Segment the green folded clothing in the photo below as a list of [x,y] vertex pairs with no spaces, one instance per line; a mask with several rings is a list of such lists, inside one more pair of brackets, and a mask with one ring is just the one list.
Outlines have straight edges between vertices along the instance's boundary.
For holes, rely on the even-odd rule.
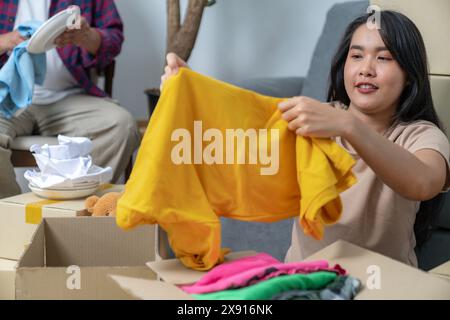
[[308,274],[298,274],[281,276],[264,281],[248,287],[238,289],[234,289],[216,292],[204,294],[199,294],[193,295],[195,299],[202,300],[268,300],[280,293],[292,290],[318,290],[324,288],[335,280],[338,275],[333,272],[320,271]]

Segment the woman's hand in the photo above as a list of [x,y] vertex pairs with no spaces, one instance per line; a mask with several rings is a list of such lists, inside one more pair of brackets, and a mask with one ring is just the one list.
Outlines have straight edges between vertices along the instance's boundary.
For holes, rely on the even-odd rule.
[[162,91],[164,83],[171,77],[177,74],[180,68],[184,67],[188,67],[187,63],[174,53],[168,53],[166,57],[167,62],[167,66],[165,68],[165,73],[161,76],[161,80],[160,91]]
[[348,112],[334,107],[329,104],[321,103],[320,101],[307,97],[301,96],[289,99],[279,104],[279,109],[282,113],[282,118],[288,122],[288,128],[298,134],[296,135],[322,138],[326,138],[338,136],[345,136],[347,131],[351,124],[352,120],[352,115]]
[[16,30],[2,35],[0,35],[0,54],[2,54],[12,50],[18,45],[27,39],[21,36],[19,32]]
[[73,29],[69,29],[55,39],[55,44],[60,48],[69,45],[74,45],[80,47],[85,48],[90,54],[95,55],[100,47],[101,43],[101,37],[99,33],[95,28],[91,28],[89,24],[85,18],[82,15],[80,18],[80,28]]

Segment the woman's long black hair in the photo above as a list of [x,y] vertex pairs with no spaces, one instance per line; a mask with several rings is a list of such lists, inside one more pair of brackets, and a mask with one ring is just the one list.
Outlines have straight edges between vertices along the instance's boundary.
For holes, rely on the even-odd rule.
[[[429,77],[428,61],[424,42],[419,30],[411,20],[401,13],[390,11],[380,11],[381,23],[379,33],[384,43],[394,58],[407,75],[407,85],[401,95],[399,103],[392,124],[403,122],[409,123],[418,120],[428,120],[444,131],[442,124],[434,108]],[[355,31],[362,25],[366,24],[373,14],[365,14],[354,20],[347,28],[343,38],[333,59],[330,75],[330,84],[328,94],[328,101],[339,101],[348,106],[350,103],[350,99],[345,89],[344,78],[344,69],[352,38]],[[435,224],[444,202],[444,194],[440,194],[431,200],[421,202],[416,218],[414,229],[418,248],[428,239]]]

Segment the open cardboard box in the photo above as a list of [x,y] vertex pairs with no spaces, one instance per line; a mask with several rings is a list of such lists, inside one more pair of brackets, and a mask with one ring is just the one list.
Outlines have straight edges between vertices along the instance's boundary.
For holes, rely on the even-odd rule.
[[[0,200],[0,258],[7,259],[18,260],[23,253],[27,245],[29,244],[33,234],[43,217],[65,217],[86,216],[85,205],[85,198],[76,200],[58,201],[49,201],[38,196],[31,192]],[[122,192],[124,185],[109,185],[102,185],[96,193],[99,196],[109,192]]]
[[[360,292],[355,299],[367,300],[394,299],[404,300],[413,299],[450,299],[450,282],[409,266],[377,253],[367,250],[344,241],[340,240],[318,252],[306,260],[312,261],[324,259],[329,261],[330,265],[339,264],[352,276],[360,279],[363,286]],[[137,279],[129,279],[122,277],[113,277],[117,284],[130,294],[139,299],[192,299],[189,295],[178,289],[176,285],[195,283],[204,273],[194,271],[183,267],[178,260],[170,259],[146,264],[165,282],[149,281]],[[232,260],[243,256],[255,254],[251,252],[229,254],[227,259]]]
[[132,297],[118,287],[108,275],[120,275],[132,278],[135,277],[147,280],[156,279],[155,273],[144,264],[154,260],[154,245],[155,235],[154,226],[144,226],[128,231],[124,231],[117,227],[114,217],[77,217],[73,218],[44,218],[34,234],[32,241],[18,263],[16,274],[15,289],[16,299],[131,299]]
[[444,280],[420,270],[382,255],[349,243],[345,241],[340,240],[311,256],[306,259],[310,261],[314,260],[323,259],[327,260],[332,264],[340,264],[351,275],[361,280],[363,287],[361,291],[356,297],[356,299],[365,300],[379,300],[383,299],[396,300],[429,300],[434,299],[445,300],[450,299],[450,283]]

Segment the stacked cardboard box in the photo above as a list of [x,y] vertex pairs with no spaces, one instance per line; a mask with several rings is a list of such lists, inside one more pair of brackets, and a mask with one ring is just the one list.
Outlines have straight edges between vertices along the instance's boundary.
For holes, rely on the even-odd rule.
[[[0,258],[5,259],[18,260],[29,243],[33,234],[43,217],[68,217],[83,216],[87,215],[85,208],[85,199],[72,200],[66,201],[55,201],[43,199],[37,196],[33,193],[26,193],[20,195],[0,200]],[[123,189],[123,185],[103,185],[96,194],[100,196],[105,193],[115,191],[120,193]]]

